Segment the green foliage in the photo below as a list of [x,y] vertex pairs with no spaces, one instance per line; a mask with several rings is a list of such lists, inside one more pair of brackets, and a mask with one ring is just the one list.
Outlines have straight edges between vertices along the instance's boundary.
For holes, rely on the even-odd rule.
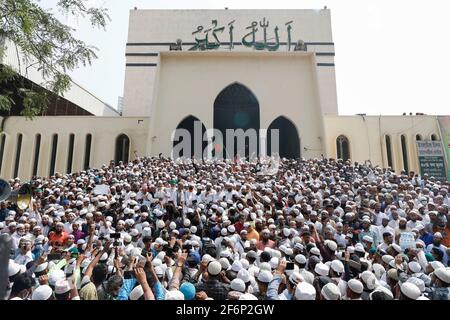
[[[34,67],[42,73],[44,81],[40,86],[58,95],[63,95],[70,87],[70,78],[66,73],[80,66],[86,66],[98,57],[95,52],[96,48],[87,44],[73,36],[74,29],[60,22],[51,11],[45,10],[39,5],[39,0],[0,0],[0,60],[4,53],[5,48],[1,44],[2,38],[7,38],[13,42],[19,55],[19,53],[25,58],[21,62],[19,73],[25,75],[30,67]],[[24,108],[22,115],[31,118],[39,114],[47,108],[48,98],[47,94],[34,89],[22,87],[21,82],[16,81],[16,88],[9,93],[0,90],[0,109],[8,110],[14,105],[10,95],[17,92],[22,99]],[[59,0],[56,5],[58,10],[64,14],[88,19],[92,27],[104,29],[110,19],[105,8],[94,8],[86,6],[85,0]],[[10,68],[4,65],[0,70],[0,89],[4,83],[15,79],[16,73]]]

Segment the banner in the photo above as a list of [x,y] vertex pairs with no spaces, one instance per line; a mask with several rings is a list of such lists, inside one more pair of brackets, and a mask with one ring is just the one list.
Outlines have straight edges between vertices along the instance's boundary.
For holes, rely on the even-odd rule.
[[429,177],[433,177],[437,180],[444,182],[447,180],[446,169],[446,163],[443,152],[441,142],[439,141],[417,141],[417,147],[420,170],[421,177],[422,176],[427,173]]
[[97,195],[108,195],[110,193],[110,189],[108,185],[97,185],[93,190],[94,194]]
[[403,232],[400,234],[399,243],[399,244],[403,251],[404,250],[408,248],[416,248],[416,245],[414,235],[412,232]]
[[450,182],[450,116],[438,116],[438,121],[440,129],[443,147],[446,158],[446,163],[447,163],[446,167],[447,171],[447,181]]

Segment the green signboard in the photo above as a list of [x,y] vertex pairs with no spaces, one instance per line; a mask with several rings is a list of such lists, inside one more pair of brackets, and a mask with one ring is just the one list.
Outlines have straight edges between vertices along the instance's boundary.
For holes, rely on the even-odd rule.
[[428,174],[429,177],[433,177],[437,180],[444,182],[447,180],[446,169],[446,165],[441,143],[440,141],[417,141],[417,146],[420,169],[421,175]]
[[447,181],[450,182],[450,116],[438,116],[438,121],[441,133],[442,143],[443,147],[444,147],[447,164]]

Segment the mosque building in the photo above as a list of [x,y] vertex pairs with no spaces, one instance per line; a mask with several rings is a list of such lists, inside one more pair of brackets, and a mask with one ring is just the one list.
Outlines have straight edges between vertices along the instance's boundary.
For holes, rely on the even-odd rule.
[[[448,179],[448,160],[450,153],[450,117],[429,115],[371,116],[362,115],[344,116],[338,113],[335,67],[335,49],[332,34],[330,9],[314,10],[131,10],[125,55],[126,60],[123,98],[119,112],[74,82],[65,96],[53,99],[45,113],[32,120],[20,116],[20,105],[7,112],[1,111],[0,158],[0,176],[5,179],[19,177],[26,180],[34,176],[48,176],[57,173],[69,173],[120,161],[131,161],[137,156],[170,156],[173,148],[179,140],[174,139],[175,129],[185,129],[194,136],[190,143],[194,155],[199,156],[194,141],[196,126],[207,138],[200,142],[201,152],[210,139],[210,129],[216,129],[224,134],[226,129],[254,130],[257,134],[259,154],[265,154],[271,151],[271,131],[278,129],[279,145],[278,152],[281,157],[294,158],[308,158],[323,157],[349,159],[392,168],[397,173],[403,171],[429,174],[443,180]],[[1,64],[7,64],[19,70],[20,59],[6,41],[8,50]],[[21,75],[32,85],[38,85],[43,81],[36,69]],[[224,150],[228,156],[234,156],[235,150]]]

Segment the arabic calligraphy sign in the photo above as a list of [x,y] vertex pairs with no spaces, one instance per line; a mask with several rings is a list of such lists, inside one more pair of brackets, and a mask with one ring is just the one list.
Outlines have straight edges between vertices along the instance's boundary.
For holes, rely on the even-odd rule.
[[[203,25],[199,25],[196,30],[191,34],[195,36],[195,45],[188,50],[191,51],[197,51],[216,50],[222,45],[228,45],[229,51],[234,48],[234,20],[227,24],[227,32],[225,32],[225,26],[219,26],[217,19],[215,19],[207,29]],[[241,42],[244,46],[258,50],[277,51],[280,47],[280,29],[277,25],[273,28],[273,32],[269,29],[271,25],[268,19],[264,18],[260,21],[252,21],[250,25],[245,28],[250,31],[242,37]],[[292,21],[290,21],[285,23],[287,38],[287,49],[289,52],[293,48],[294,51],[306,51],[307,49],[306,44],[301,40],[294,43],[292,40]],[[223,43],[220,39],[223,38],[225,33],[228,33],[228,42]],[[259,37],[262,33],[262,39]]]

